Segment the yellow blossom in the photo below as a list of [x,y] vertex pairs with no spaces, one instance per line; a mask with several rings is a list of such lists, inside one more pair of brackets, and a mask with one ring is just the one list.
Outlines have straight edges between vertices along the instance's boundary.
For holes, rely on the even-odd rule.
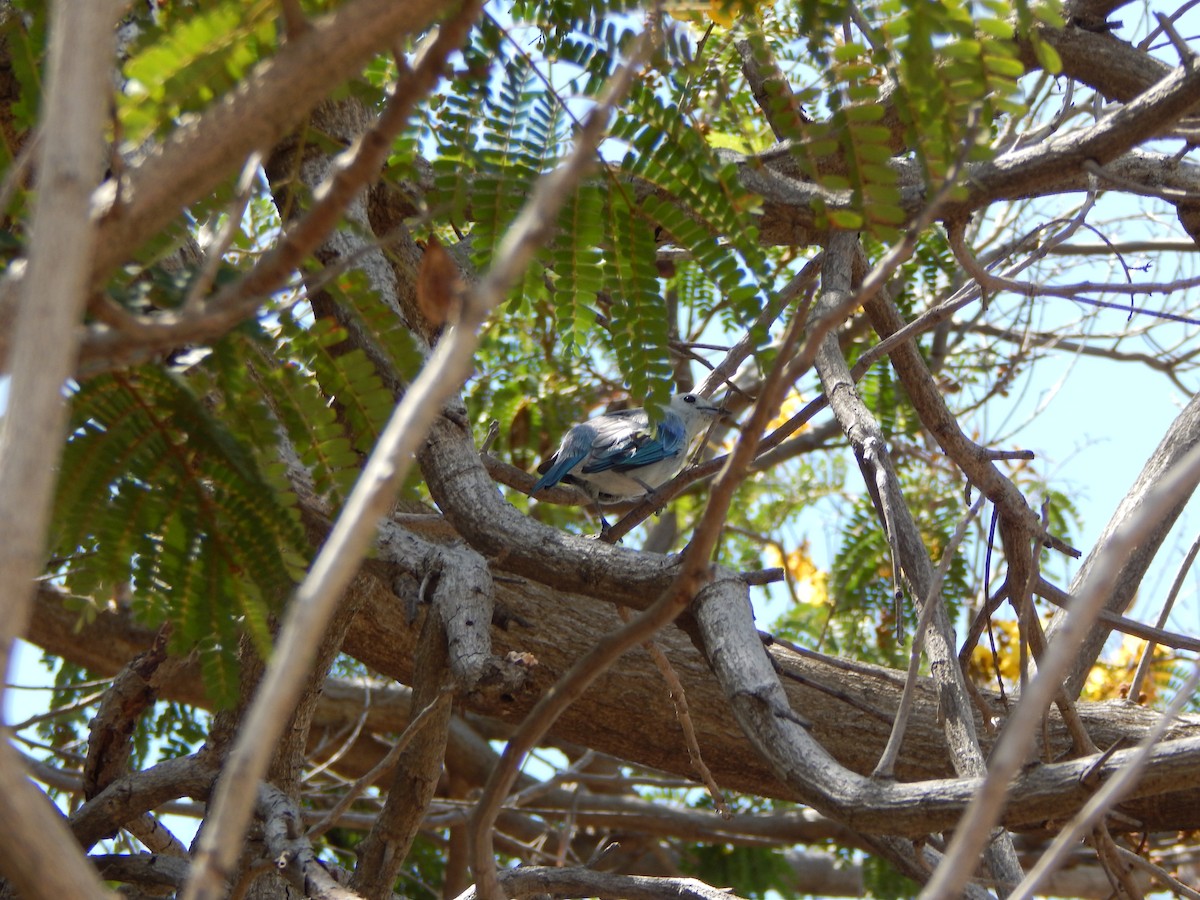
[[754,0],[701,0],[678,0],[667,5],[667,11],[674,17],[683,21],[701,21],[705,18],[722,27],[730,27],[740,14],[752,14],[757,4]]
[[778,545],[769,545],[764,554],[769,564],[785,569],[796,596],[801,602],[812,605],[825,605],[829,604],[828,587],[828,573],[822,571],[817,568],[811,557],[809,544],[807,540],[785,554]]

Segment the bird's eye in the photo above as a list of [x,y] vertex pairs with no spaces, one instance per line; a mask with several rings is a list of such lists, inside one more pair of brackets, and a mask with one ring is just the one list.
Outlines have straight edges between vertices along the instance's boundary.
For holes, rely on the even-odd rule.
[[691,404],[695,404],[696,400],[696,396],[689,394],[683,396],[684,402]]

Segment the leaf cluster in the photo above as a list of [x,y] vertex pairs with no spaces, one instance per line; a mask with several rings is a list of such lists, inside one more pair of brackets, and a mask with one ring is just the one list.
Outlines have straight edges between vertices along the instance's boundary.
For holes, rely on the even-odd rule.
[[184,372],[153,365],[103,375],[83,383],[72,395],[71,433],[64,455],[56,508],[54,546],[63,586],[77,594],[101,599],[129,597],[140,617],[150,624],[172,623],[172,646],[179,652],[199,647],[209,690],[216,702],[227,703],[237,696],[236,648],[243,633],[264,656],[270,649],[270,617],[306,565],[311,546],[299,518],[286,461],[292,451],[311,479],[311,491],[338,508],[391,410],[393,399],[362,351],[335,352],[346,333],[324,320],[302,322],[286,311],[276,319],[273,337],[253,326],[219,341],[202,361]]
[[[603,166],[568,199],[553,235],[536,260],[511,303],[510,314],[532,314],[553,331],[541,344],[548,366],[569,372],[577,359],[602,347],[632,398],[654,407],[664,403],[671,390],[671,316],[663,314],[663,276],[655,261],[659,249],[669,245],[686,251],[697,270],[731,307],[746,312],[762,302],[758,274],[764,270],[748,195],[739,187],[734,172],[697,133],[695,110],[665,103],[659,81],[677,76],[673,64],[689,65],[684,48],[676,47],[679,58],[663,56],[647,80],[634,86],[613,127]],[[570,134],[587,114],[592,101],[574,99],[593,94],[618,65],[631,33],[581,14],[578,19],[558,19],[554,32],[539,32],[550,61],[537,65],[494,21],[484,27],[465,54],[466,65],[434,112],[438,145],[432,206],[466,228],[474,260],[485,265],[537,178],[556,165],[570,145]],[[507,345],[527,366],[537,351],[534,334]],[[520,6],[516,16],[532,15],[532,8]]]

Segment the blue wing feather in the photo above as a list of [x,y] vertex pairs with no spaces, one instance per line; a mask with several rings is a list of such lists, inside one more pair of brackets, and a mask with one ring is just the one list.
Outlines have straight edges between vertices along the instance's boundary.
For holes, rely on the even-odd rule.
[[[670,416],[659,425],[653,438],[645,429],[647,425],[645,416],[639,409],[640,417],[629,417],[637,420],[627,422],[623,421],[615,428],[610,427],[608,435],[593,443],[592,458],[580,471],[587,474],[610,470],[622,472],[629,471],[667,459],[678,455],[687,435],[685,429],[678,417]],[[607,444],[600,453],[601,442]]]
[[551,459],[550,467],[535,484],[531,492],[535,494],[541,489],[558,484],[570,470],[587,457],[591,450],[595,440],[595,433],[590,424],[580,424],[570,429],[564,438],[558,450]]
[[608,471],[629,472],[678,456],[687,442],[686,428],[679,416],[670,412],[658,426],[654,435],[649,434],[649,418],[643,409],[616,411],[575,426],[568,431],[558,449],[549,461],[549,467],[532,488],[532,494],[570,478],[570,473],[581,463],[578,474],[589,475]]
[[702,421],[721,412],[720,408],[693,395],[676,395],[653,431],[648,413],[643,409],[622,410],[599,416],[568,430],[556,452],[538,467],[544,472],[531,490],[531,494],[561,482],[580,485],[598,503],[633,498],[664,483],[676,474],[682,466],[690,435],[695,436]]

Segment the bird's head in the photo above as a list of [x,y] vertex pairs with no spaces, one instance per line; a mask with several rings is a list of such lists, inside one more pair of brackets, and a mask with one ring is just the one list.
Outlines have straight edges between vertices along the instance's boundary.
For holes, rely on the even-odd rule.
[[724,407],[694,393],[681,393],[673,396],[669,402],[669,408],[681,418],[690,434],[696,434],[699,428],[703,427],[710,421],[726,412]]

